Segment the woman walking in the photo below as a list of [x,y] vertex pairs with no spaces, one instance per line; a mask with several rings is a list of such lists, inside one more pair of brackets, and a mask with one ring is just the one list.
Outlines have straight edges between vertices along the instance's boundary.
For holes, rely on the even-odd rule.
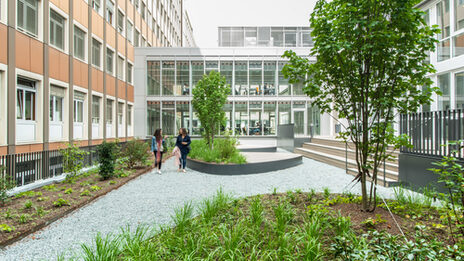
[[179,149],[181,153],[180,162],[178,171],[182,171],[181,170],[185,173],[186,162],[187,156],[190,150],[191,139],[190,139],[185,128],[181,128],[180,130],[179,128],[179,134],[177,138],[176,145]]
[[152,139],[151,146],[151,150],[153,151],[155,159],[155,163],[154,168],[158,167],[158,174],[161,174],[162,157],[164,152],[165,145],[165,141],[162,136],[162,131],[161,129],[157,129],[154,134]]

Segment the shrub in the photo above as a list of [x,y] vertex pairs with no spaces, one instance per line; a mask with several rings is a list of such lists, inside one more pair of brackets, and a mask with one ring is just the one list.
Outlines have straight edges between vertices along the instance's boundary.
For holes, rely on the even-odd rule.
[[96,185],[92,186],[91,186],[90,190],[92,191],[96,191],[101,190],[101,187],[100,187]]
[[68,188],[70,189],[67,189],[63,192],[66,194],[72,194],[73,192],[72,188]]
[[223,163],[227,164],[229,163],[242,164],[246,163],[246,159],[240,152],[236,147],[237,141],[236,139],[229,136],[225,136],[224,138],[218,138],[214,140],[214,146],[212,150],[210,148],[205,140],[196,140],[192,141],[191,146],[192,149],[189,155],[192,159],[197,159],[209,162]]
[[18,221],[21,224],[27,224],[25,223],[29,222],[30,218],[30,215],[28,214],[23,214],[19,216]]
[[39,197],[38,196],[37,201],[41,202],[42,201],[46,201],[50,198],[48,197]]
[[97,151],[99,159],[100,166],[99,169],[99,173],[102,178],[106,180],[107,179],[111,178],[114,174],[114,170],[116,162],[117,157],[117,153],[118,147],[116,143],[112,142],[103,142],[102,144],[97,147]]
[[35,214],[39,217],[41,217],[48,213],[48,211],[45,211],[43,207],[39,206],[40,207],[35,207],[36,212]]
[[123,151],[122,156],[123,157],[127,158],[127,165],[131,168],[142,165],[145,161],[147,161],[150,155],[149,152],[150,148],[147,142],[142,141],[137,139],[133,139],[135,140],[128,141],[124,147]]
[[89,153],[80,149],[77,145],[70,143],[69,143],[65,149],[61,149],[60,152],[63,158],[63,172],[68,173],[66,177],[66,181],[72,181],[73,178],[78,175],[82,168],[83,168],[84,162],[84,157]]
[[65,206],[70,206],[70,203],[66,200],[62,198],[58,198],[57,200],[53,202],[53,205],[56,207],[61,207],[67,205]]
[[91,196],[91,194],[89,190],[84,190],[80,195],[81,197],[86,196]]
[[15,187],[15,184],[13,180],[10,180],[12,179],[8,177],[4,167],[0,165],[0,201],[2,205],[3,206],[8,199],[9,197],[7,193],[7,191],[8,191]]
[[26,209],[28,209],[32,208],[33,204],[32,201],[28,200],[27,200],[24,205],[25,210]]
[[15,227],[14,226],[10,226],[6,224],[0,224],[0,231],[9,233],[15,230]]

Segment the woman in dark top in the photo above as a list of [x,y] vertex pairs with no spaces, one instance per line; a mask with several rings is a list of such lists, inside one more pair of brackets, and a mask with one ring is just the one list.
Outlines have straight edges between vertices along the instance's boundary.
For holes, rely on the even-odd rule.
[[191,139],[190,139],[185,128],[182,128],[179,130],[179,134],[177,138],[176,145],[180,150],[181,154],[181,160],[180,158],[181,165],[179,165],[179,170],[177,171],[181,171],[186,172],[185,168],[186,166],[186,162],[187,156],[190,150]]
[[151,149],[154,155],[155,159],[155,168],[158,167],[158,174],[161,174],[162,157],[164,152],[165,144],[165,139],[163,139],[162,135],[162,131],[161,129],[157,129],[154,134],[152,138],[151,147]]

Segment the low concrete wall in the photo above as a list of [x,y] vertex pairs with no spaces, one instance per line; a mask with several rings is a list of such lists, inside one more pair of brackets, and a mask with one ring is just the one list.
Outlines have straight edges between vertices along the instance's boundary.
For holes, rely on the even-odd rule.
[[224,175],[236,175],[253,174],[262,173],[280,170],[296,166],[302,163],[302,156],[289,159],[272,161],[272,162],[253,163],[239,164],[224,164],[210,163],[187,158],[187,167],[200,172],[211,174]]
[[277,141],[277,147],[280,148],[284,149],[288,151],[293,152],[295,145],[294,128],[294,124],[286,124],[282,125],[278,125],[277,127],[279,135],[278,134]]
[[400,153],[399,158],[399,179],[400,183],[415,190],[426,187],[435,187],[438,191],[442,192],[446,192],[443,183],[438,182],[439,175],[434,173],[428,169],[437,167],[431,164],[440,160],[442,160],[438,157],[434,157],[419,155]]

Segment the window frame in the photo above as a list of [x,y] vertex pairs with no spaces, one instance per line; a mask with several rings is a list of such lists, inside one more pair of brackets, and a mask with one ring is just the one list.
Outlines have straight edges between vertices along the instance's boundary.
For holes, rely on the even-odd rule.
[[[73,105],[73,122],[75,123],[79,123],[83,124],[84,122],[84,109],[85,97],[84,99],[74,98],[76,97],[74,94]],[[81,108],[80,106],[81,111],[78,110],[79,107],[76,106],[79,104],[81,104]],[[79,113],[81,117],[81,121],[79,121]],[[84,94],[85,96],[85,93]]]
[[[36,118],[37,94],[37,82],[20,77],[17,77],[16,90],[16,119],[17,121],[28,122],[36,122]],[[26,119],[26,92],[27,92],[31,93],[32,97],[31,108],[31,119],[29,120]],[[26,81],[31,83],[31,87],[17,83],[20,78],[22,81]],[[21,97],[22,96],[20,100],[22,101],[22,106],[18,104],[18,92],[21,91],[22,93]],[[21,107],[21,116],[22,117],[18,118],[18,105],[20,109]]]
[[[96,39],[94,38],[92,38],[91,54],[91,64],[96,67],[100,69],[102,68],[102,43]],[[96,50],[95,47],[98,46],[98,55],[95,55],[94,51]],[[98,58],[98,64],[95,64],[97,56]],[[98,43],[98,45],[97,45],[94,43]]]
[[[101,119],[100,113],[101,107],[101,102],[102,98],[98,96],[94,95],[92,95],[92,116],[91,114],[92,119],[92,121],[91,119],[92,124],[101,124],[100,118]],[[96,107],[97,105],[98,109],[96,111]]]
[[[83,61],[84,61],[88,60],[86,58],[87,40],[87,32],[81,29],[79,26],[75,25],[74,24],[73,31],[73,56]],[[77,32],[81,33],[83,34],[82,43],[82,57],[78,56],[76,53],[78,44],[76,44],[76,37],[79,38],[81,37],[75,33]]]
[[[132,22],[128,19],[127,20],[126,26],[127,30],[127,37],[126,37],[128,41],[132,44],[133,44],[134,32],[134,27]],[[130,27],[129,25],[130,23]]]
[[[36,6],[31,6],[27,1],[23,0],[16,0],[16,26],[18,30],[26,33],[36,38],[40,37],[39,36],[39,13],[40,5],[39,1],[35,0]],[[26,27],[29,16],[27,14],[27,7],[35,9],[35,26],[34,28],[35,32],[29,31]],[[20,22],[19,7],[19,2],[21,2],[23,6],[23,10],[21,18],[22,18],[22,26],[20,26]]]
[[[117,16],[117,28],[118,32],[122,35],[125,35],[125,15],[122,11],[118,9]],[[120,19],[122,19],[122,25],[118,22],[120,22]]]
[[[108,47],[106,49],[105,57],[106,57],[105,61],[106,65],[106,73],[107,73],[114,76],[115,70],[114,71],[115,65],[115,61],[114,57],[116,52]],[[111,65],[110,63],[111,61]]]
[[127,73],[126,78],[128,83],[132,84],[133,82],[133,64],[129,62],[127,62],[126,65],[126,71]]
[[[125,80],[125,73],[124,73],[126,69],[125,67],[126,61],[125,63],[125,58],[123,56],[117,55],[117,72],[116,74],[117,78],[123,81]],[[122,60],[122,62],[120,65],[120,61]]]
[[114,2],[110,0],[106,0],[106,1],[105,20],[114,27],[115,27],[115,4]]

